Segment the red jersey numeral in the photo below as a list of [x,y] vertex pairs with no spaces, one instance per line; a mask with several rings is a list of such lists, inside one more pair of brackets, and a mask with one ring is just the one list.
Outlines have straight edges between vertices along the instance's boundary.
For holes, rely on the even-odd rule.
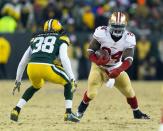
[[123,52],[122,51],[118,51],[118,52],[112,55],[111,54],[111,50],[111,49],[106,47],[102,47],[102,50],[107,50],[109,54],[110,56],[111,55],[111,60],[112,59],[114,59],[116,63],[117,62],[119,61],[121,57]]

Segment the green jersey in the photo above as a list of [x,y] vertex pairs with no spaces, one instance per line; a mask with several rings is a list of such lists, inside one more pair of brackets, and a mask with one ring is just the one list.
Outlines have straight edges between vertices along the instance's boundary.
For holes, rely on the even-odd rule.
[[69,45],[70,43],[69,39],[68,37],[64,35],[64,37],[62,34],[62,36],[56,33],[51,33],[52,32],[48,33],[41,33],[37,35],[33,38],[32,37],[30,48],[31,46],[32,52],[32,53],[30,61],[31,62],[46,63],[53,64],[53,62],[57,57],[58,59],[59,53],[59,49],[62,43],[65,43]]

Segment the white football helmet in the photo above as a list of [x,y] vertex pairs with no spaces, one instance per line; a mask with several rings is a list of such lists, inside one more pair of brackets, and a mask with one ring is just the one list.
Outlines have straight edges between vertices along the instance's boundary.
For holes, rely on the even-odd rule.
[[113,13],[112,13],[109,19],[109,23],[110,33],[115,36],[118,37],[122,36],[124,32],[127,25],[127,17],[124,13],[120,12],[115,12]]

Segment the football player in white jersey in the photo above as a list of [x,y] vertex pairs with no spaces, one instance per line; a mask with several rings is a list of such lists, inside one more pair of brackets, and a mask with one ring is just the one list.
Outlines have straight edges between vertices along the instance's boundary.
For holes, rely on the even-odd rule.
[[[135,35],[132,33],[126,30],[127,22],[127,17],[124,13],[120,12],[114,12],[111,16],[109,20],[108,26],[101,26],[96,29],[93,35],[93,39],[91,40],[90,45],[88,49],[89,59],[92,63],[91,69],[88,80],[88,87],[80,104],[78,108],[78,111],[76,115],[81,119],[88,106],[90,101],[94,99],[98,92],[98,90],[102,85],[103,83],[108,81],[110,79],[115,79],[115,87],[126,97],[127,101],[127,103],[131,106],[133,113],[134,118],[137,119],[150,119],[150,117],[140,111],[134,89],[132,88],[130,79],[128,75],[125,71],[131,66],[133,59],[134,54],[134,50],[136,43]],[[107,52],[107,56],[106,53],[102,53],[99,55],[97,55],[101,52]],[[106,51],[101,51],[104,50]]]

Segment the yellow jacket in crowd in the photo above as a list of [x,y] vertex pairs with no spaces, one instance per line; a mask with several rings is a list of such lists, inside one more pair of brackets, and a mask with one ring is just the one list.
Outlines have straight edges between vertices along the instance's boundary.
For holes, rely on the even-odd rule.
[[11,49],[10,44],[4,37],[0,37],[0,63],[2,64],[6,64],[8,61],[10,55]]

